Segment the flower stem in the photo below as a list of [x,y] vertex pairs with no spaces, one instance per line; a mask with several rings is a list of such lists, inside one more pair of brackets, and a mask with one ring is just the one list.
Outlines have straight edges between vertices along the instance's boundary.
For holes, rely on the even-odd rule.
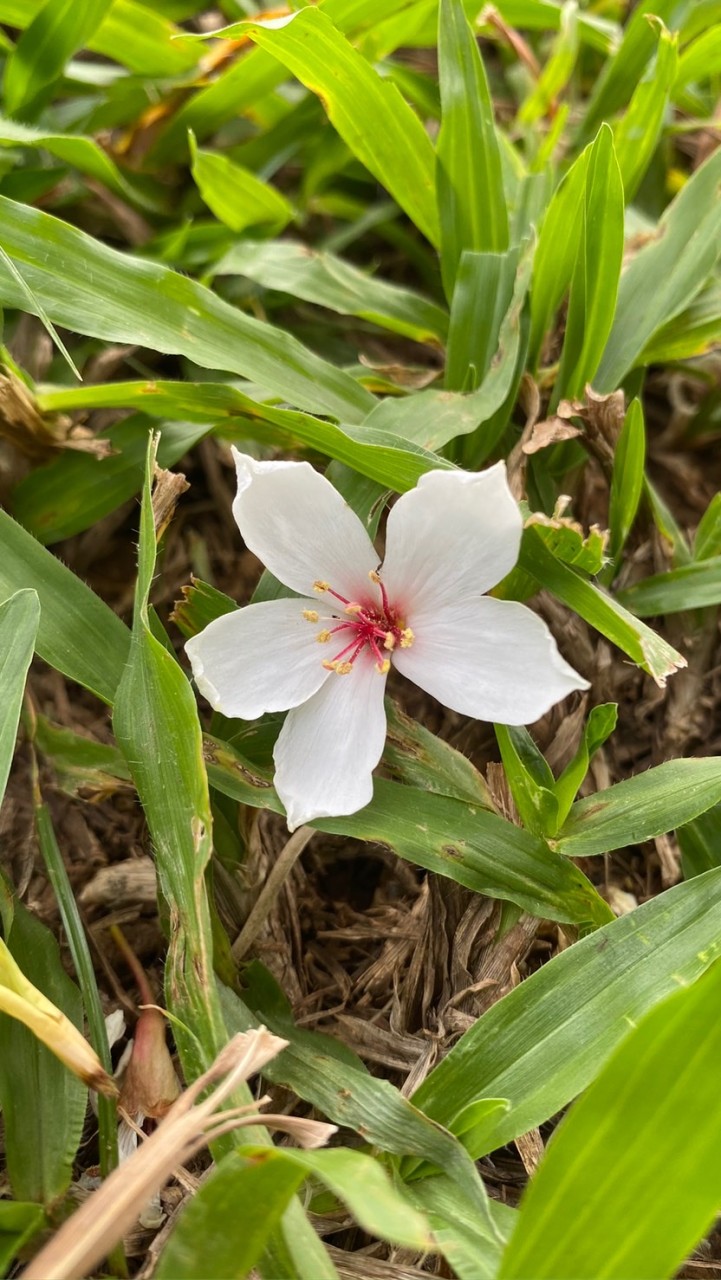
[[259,933],[269,914],[280,890],[302,852],[315,832],[310,827],[304,826],[294,832],[286,843],[271,870],[258,898],[253,906],[243,927],[232,948],[232,953],[236,961],[242,959]]

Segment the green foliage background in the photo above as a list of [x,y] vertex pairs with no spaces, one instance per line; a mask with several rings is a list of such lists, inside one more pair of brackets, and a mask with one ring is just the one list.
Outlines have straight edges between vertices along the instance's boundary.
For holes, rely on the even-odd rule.
[[[721,69],[721,3],[663,0],[647,3],[499,0],[492,9],[458,0],[328,0],[265,16],[248,0],[224,0],[224,30],[208,32],[199,0],[0,0],[3,110],[0,119],[0,303],[4,310],[0,420],[7,480],[0,520],[0,781],[8,779],[30,652],[107,705],[117,745],[101,744],[26,712],[24,735],[66,790],[134,785],[147,820],[169,934],[164,985],[185,1080],[205,1070],[231,1033],[264,1023],[290,1042],[266,1074],[343,1129],[337,1147],[318,1154],[247,1146],[230,1136],[213,1151],[218,1166],[180,1218],[159,1262],[158,1276],[332,1278],[339,1274],[305,1210],[318,1199],[344,1205],[369,1237],[442,1257],[457,1277],[670,1277],[710,1226],[721,1198],[717,1083],[721,918],[721,760],[713,754],[671,759],[589,795],[588,767],[617,724],[613,705],[591,707],[572,759],[556,778],[527,730],[498,729],[499,751],[519,822],[497,811],[481,773],[447,744],[389,706],[390,736],[372,804],[354,816],[312,824],[321,831],[389,847],[401,860],[503,903],[506,925],[522,912],[562,925],[571,944],[482,1015],[408,1098],[335,1040],[294,1026],[288,1004],[259,964],[239,972],[218,920],[212,881],[214,817],[260,808],[282,813],[267,765],[274,717],[253,728],[216,719],[206,735],[176,643],[236,604],[203,580],[191,586],[169,633],[151,605],[154,575],[164,572],[151,509],[153,464],[170,469],[205,441],[309,459],[323,469],[374,533],[384,505],[430,469],[508,461],[525,494],[526,525],[519,564],[500,592],[523,601],[543,589],[661,688],[681,671],[695,636],[716,644],[721,585],[721,495],[713,497],[691,540],[650,479],[646,446],[661,430],[674,376],[693,389],[680,447],[706,447],[719,433],[721,158],[713,129]],[[0,1077],[9,1196],[0,1202],[0,1266],[5,1272],[35,1233],[62,1220],[81,1133],[84,1092],[22,1026],[4,1027]],[[31,798],[48,876],[58,898],[80,989],[65,976],[53,938],[2,881],[3,934],[26,973],[88,1031],[107,1060],[95,977],[48,810],[36,786]],[[122,618],[54,553],[55,544],[96,527],[136,495],[142,500],[134,618]],[[589,860],[679,829],[685,879],[618,919],[598,892]],[[489,1198],[478,1159],[552,1118],[576,1098],[518,1210]],[[575,497],[589,468],[603,491],[608,537],[593,529]],[[54,345],[44,364],[21,341],[28,317],[37,317]],[[643,576],[633,550],[638,531],[664,549],[665,561]],[[103,1103],[99,1116],[103,1171],[116,1160],[114,1111]],[[117,343],[133,347],[106,379],[102,361]],[[278,586],[265,574],[255,598],[270,598]]]

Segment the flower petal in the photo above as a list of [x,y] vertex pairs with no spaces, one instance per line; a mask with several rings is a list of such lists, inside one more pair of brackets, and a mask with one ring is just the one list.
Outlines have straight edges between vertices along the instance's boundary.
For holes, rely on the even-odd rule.
[[518,559],[523,519],[507,484],[505,464],[501,462],[480,473],[434,470],[422,476],[416,488],[401,497],[390,512],[387,523],[386,552],[381,575],[391,600],[400,607],[411,627],[428,608],[435,611],[460,595],[481,595],[507,575]]
[[330,674],[322,665],[326,650],[315,640],[320,628],[303,617],[303,609],[317,609],[318,600],[282,599],[252,605],[220,617],[186,643],[186,649],[198,689],[214,708],[231,717],[253,719],[266,712],[285,710],[304,702],[316,692]]
[[233,506],[233,513],[246,544],[281,582],[304,595],[311,595],[316,581],[325,581],[348,600],[355,600],[362,591],[368,592],[368,574],[378,566],[379,557],[359,519],[330,482],[305,462],[259,462],[233,448],[239,488]]
[[373,661],[361,654],[348,675],[333,675],[309,701],[289,712],[274,749],[276,789],[286,809],[289,829],[293,830],[314,818],[354,813],[371,801],[373,793],[372,772],[382,753],[386,730],[386,720],[383,702],[386,680],[377,670]]
[[550,631],[539,617],[519,603],[484,597],[477,601],[464,599],[433,619],[426,619],[410,648],[393,652],[393,663],[408,678],[453,710],[479,719],[512,725],[531,724],[572,691],[589,688],[588,683],[561,657]]

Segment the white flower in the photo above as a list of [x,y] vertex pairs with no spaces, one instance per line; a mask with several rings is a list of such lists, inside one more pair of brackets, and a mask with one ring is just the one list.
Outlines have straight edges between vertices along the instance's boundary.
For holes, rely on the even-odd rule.
[[388,515],[383,566],[361,522],[331,484],[306,462],[259,462],[234,450],[239,488],[232,509],[245,543],[280,581],[304,597],[255,604],[215,620],[186,645],[197,686],[214,708],[233,718],[253,719],[266,712],[289,711],[274,750],[276,789],[286,809],[290,830],[315,818],[354,813],[372,800],[372,772],[382,753],[386,731],[384,691],[390,664],[452,710],[474,718],[514,725],[532,723],[567,694],[589,686],[561,656],[544,622],[523,605],[485,596],[517,563],[523,518],[508,488],[503,462],[479,473],[440,469],[423,475],[416,488],[400,497]]

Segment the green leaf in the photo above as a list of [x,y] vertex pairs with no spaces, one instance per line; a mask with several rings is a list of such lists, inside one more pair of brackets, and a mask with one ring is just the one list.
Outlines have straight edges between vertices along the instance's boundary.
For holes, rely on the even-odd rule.
[[[93,337],[148,346],[155,351],[180,354],[202,367],[226,370],[251,377],[286,400],[312,411],[334,414],[351,422],[359,420],[374,405],[374,398],[346,374],[320,359],[283,331],[242,314],[201,285],[164,267],[113,249],[49,215],[0,197],[0,242],[50,316],[58,324]],[[30,311],[29,301],[4,263],[0,259],[0,300],[6,305]]]
[[[289,1017],[265,1003],[251,1012],[235,993],[222,986],[220,992],[225,1019],[230,1030],[244,1030],[262,1023],[289,1041],[288,1047],[264,1069],[264,1076],[273,1082],[288,1086],[336,1124],[353,1129],[360,1134],[365,1142],[396,1156],[414,1155],[434,1168],[443,1168],[452,1183],[462,1189],[475,1214],[478,1231],[497,1250],[497,1233],[491,1218],[483,1184],[465,1150],[451,1134],[430,1121],[387,1081],[373,1077],[367,1070],[348,1061],[349,1051],[343,1046],[343,1059],[339,1055],[339,1047],[332,1039],[294,1026]],[[253,994],[253,969],[259,966],[252,966],[247,975],[251,989],[248,998]]]
[[[132,382],[83,387],[45,393],[38,397],[37,405],[47,411],[59,409],[119,406],[136,407],[161,418],[181,415],[188,420],[206,424],[213,421],[218,422],[217,433],[240,442],[253,438],[264,444],[278,444],[296,449],[305,446],[344,463],[387,488],[402,492],[414,487],[420,476],[430,469],[453,466],[449,461],[397,433],[373,426],[370,418],[360,426],[346,425],[342,427],[309,415],[277,408],[254,400],[230,383]],[[446,436],[455,432],[448,425],[448,418],[478,421],[471,405],[494,402],[493,386],[478,392],[478,397],[455,397],[448,411]],[[251,386],[258,394],[267,394]],[[408,399],[415,405],[416,396]]]
[[128,655],[130,636],[127,628],[106,604],[83,582],[4,512],[0,511],[0,540],[4,549],[0,564],[0,598],[5,598],[28,586],[37,592],[41,608],[37,640],[37,653],[53,667],[90,690],[106,702],[112,701]]
[[646,445],[643,411],[640,400],[634,398],[628,408],[615,450],[609,508],[610,541],[609,551],[612,559],[617,562],[635,520],[643,490]]
[[577,752],[562,773],[555,784],[555,793],[558,804],[558,828],[550,834],[555,835],[560,827],[565,823],[577,793],[587,773],[591,758],[613,732],[618,718],[618,707],[616,703],[606,703],[595,706],[589,714]]
[[246,1277],[261,1256],[284,1213],[304,1179],[303,1171],[289,1162],[272,1160],[270,1148],[262,1148],[257,1158],[243,1157],[237,1150],[227,1156],[188,1203],[160,1257],[155,1273],[159,1280],[207,1280],[208,1275]]
[[643,76],[649,60],[654,54],[658,37],[656,25],[647,16],[652,15],[662,21],[672,30],[676,30],[690,11],[696,7],[694,0],[643,0],[634,9],[625,28],[620,46],[607,61],[596,83],[579,126],[579,136],[585,140],[605,120],[611,117],[628,103],[635,88]]
[[5,1277],[13,1261],[28,1242],[37,1234],[44,1224],[45,1215],[41,1207],[35,1204],[3,1200],[0,1204],[0,1276]]
[[603,124],[590,150],[586,167],[584,195],[580,205],[581,226],[578,247],[571,280],[565,339],[552,404],[556,405],[561,397],[575,398],[583,395],[586,384],[593,380],[612,325],[624,247],[624,210],[623,187],[610,128]]
[[150,439],[142,503],[138,575],[130,656],[116,693],[113,721],[114,730],[144,808],[154,847],[159,885],[174,921],[166,967],[166,991],[170,1010],[188,1030],[178,1036],[187,1079],[193,1079],[208,1067],[225,1042],[225,1029],[214,992],[210,917],[205,892],[204,872],[212,852],[212,819],[196,704],[190,685],[174,658],[151,630],[148,608],[148,596],[155,567],[156,547],[150,484],[156,453],[156,441]]
[[104,743],[100,743],[53,723],[42,715],[37,715],[34,738],[36,747],[52,764],[56,785],[68,795],[90,797],[95,793],[102,795],[117,788],[121,783],[130,781],[130,775],[121,753],[117,747]]
[[553,1116],[587,1086],[634,1023],[681,982],[693,982],[721,953],[721,870],[715,870],[661,894],[555,956],[482,1015],[434,1069],[413,1096],[413,1103],[441,1124],[449,1125],[468,1105],[481,1098],[508,1098],[511,1107],[479,1147],[468,1147],[475,1159]]
[[536,528],[530,526],[525,530],[518,565],[626,653],[663,688],[669,675],[686,664],[686,660],[664,640],[610,596],[555,558],[545,546]]
[[717,1105],[721,1023],[717,1017],[721,988],[721,965],[717,963],[689,989],[679,991],[643,1017],[558,1129],[522,1203],[517,1223],[499,1272],[503,1280],[520,1280],[531,1275],[540,1280],[611,1280],[623,1276],[651,1280],[672,1275],[714,1221],[721,1195],[721,1118]]
[[525,827],[534,834],[541,836],[555,834],[558,824],[558,805],[555,794],[555,779],[544,757],[525,728],[501,725],[495,725],[495,730],[507,779],[517,808]]
[[434,246],[439,242],[438,217],[435,205],[434,156],[432,145],[420,121],[393,83],[380,77],[319,8],[308,7],[283,19],[275,19],[273,24],[242,23],[243,32],[285,65],[305,85],[320,97],[330,120],[351,151],[392,196]]
[[705,81],[718,74],[721,69],[721,29],[715,23],[685,47],[679,58],[673,88],[674,100],[678,97],[681,90],[690,83]]
[[531,327],[529,343],[529,366],[534,372],[537,368],[541,357],[543,340],[551,325],[564,294],[569,286],[579,249],[582,221],[582,204],[584,200],[590,151],[588,146],[572,165],[552,197],[542,221],[534,262],[531,295]]
[[[498,348],[502,324],[511,306],[519,261],[520,247],[515,246],[503,254],[462,251],[455,276],[455,287],[453,291],[446,366],[445,385],[449,391],[472,392],[482,385]],[[504,353],[505,359],[510,362],[515,356],[517,347]]]
[[3,89],[6,107],[12,115],[27,114],[39,108],[42,91],[48,89],[61,74],[66,63],[74,53],[83,47],[99,26],[112,0],[83,0],[82,5],[73,0],[46,0],[21,36],[13,52],[6,62]]
[[[350,817],[317,820],[309,825],[319,830],[391,846],[400,857],[485,895],[512,901],[543,918],[598,924],[608,919],[608,909],[581,872],[535,837],[494,814],[448,797],[376,778],[372,804]],[[228,745],[206,737],[205,753],[211,785],[241,802],[282,812],[282,808],[264,771],[254,768]]]
[[392,699],[387,698],[385,703],[388,726],[388,735],[383,757],[384,764],[396,779],[420,788],[455,798],[491,810],[492,804],[487,786],[481,774],[464,755],[404,713]]
[[[192,1079],[208,1067],[228,1039],[213,972],[212,929],[204,876],[212,851],[212,819],[199,720],[192,690],[176,659],[152,632],[147,601],[157,558],[150,482],[155,458],[155,441],[150,440],[142,503],[138,570],[131,651],[116,697],[113,725],[144,809],[153,843],[160,889],[166,901],[173,924],[166,961],[166,999],[177,1020],[174,1029],[187,1079]],[[336,1273],[296,1201],[289,1205],[283,1220],[283,1236],[300,1269],[301,1280],[330,1280]],[[241,1106],[251,1102],[250,1090],[245,1085],[235,1092]],[[238,1134],[221,1144],[238,1145]]]
[[703,561],[713,557],[721,556],[721,491],[714,495],[700,521],[696,533],[694,543],[694,560]]
[[[88,942],[63,857],[56,837],[50,812],[42,798],[36,783],[35,808],[35,827],[48,878],[52,886],[59,909],[63,928],[79,983],[88,1026],[90,1042],[108,1076],[112,1077],[113,1069],[106,1025]],[[118,1120],[115,1099],[98,1093],[97,1098],[99,1162],[102,1176],[107,1176],[118,1163]]]
[[[130,0],[112,0],[100,25],[85,41],[89,49],[119,63],[140,76],[156,77],[181,75],[195,66],[198,56],[197,49],[189,42],[180,42],[174,39],[183,32],[153,7]],[[46,0],[0,0],[0,21],[20,29],[25,29],[43,6]]]
[[665,211],[650,241],[638,252],[622,275],[613,325],[593,384],[598,392],[605,393],[615,390],[625,376],[637,363],[648,342],[661,327],[685,308],[708,279],[721,252],[721,202],[718,195],[721,182],[721,152],[716,151],[693,175]]
[[[533,528],[537,537],[557,560],[585,574],[597,575],[606,561],[607,534],[596,525],[592,525],[588,532],[574,519],[557,512],[550,517],[538,512],[531,513],[526,522],[526,528]],[[502,595],[502,590],[497,594]]]
[[34,590],[27,589],[18,591],[0,605],[0,805],[4,796],[10,768],[15,749],[17,730],[27,674],[32,657],[40,618],[39,598]]
[[31,127],[5,117],[0,117],[0,147],[27,147],[46,151],[85,174],[101,182],[122,198],[147,210],[158,212],[160,204],[137,186],[122,172],[106,152],[92,138],[76,134],[64,133]]
[[[493,429],[496,414],[501,414],[507,404],[509,416],[513,405],[508,402],[518,377],[518,365],[522,357],[525,334],[523,315],[532,258],[529,250],[521,256],[510,304],[501,323],[497,346],[488,373],[477,390],[466,395],[447,391],[424,390],[400,399],[387,398],[375,407],[365,420],[365,426],[397,433],[406,440],[416,440],[427,448],[439,448],[460,436],[478,433],[474,441],[485,447],[485,427]],[[473,378],[477,375],[476,362],[485,359],[483,339],[474,342],[472,334],[463,334],[458,320],[457,335],[459,346],[454,361],[459,379],[464,379],[463,359],[470,358],[474,363]],[[477,301],[466,289],[462,305],[475,309]],[[490,449],[498,441],[497,433],[491,442]],[[501,430],[507,424],[502,419]]]
[[579,50],[579,22],[578,7],[574,0],[568,0],[562,5],[559,30],[546,58],[538,79],[528,95],[523,100],[518,112],[518,122],[525,126],[532,125],[549,113],[572,76]]
[[[14,516],[43,544],[51,544],[89,528],[137,494],[142,488],[147,444],[152,421],[143,414],[136,414],[102,433],[114,450],[110,456],[100,459],[86,452],[67,450],[50,463],[29,473],[14,490],[11,503]],[[163,423],[158,449],[158,464],[165,467],[172,466],[211,429],[209,424],[195,425],[179,422]]]
[[204,201],[220,221],[238,234],[249,227],[265,226],[270,234],[278,234],[294,217],[294,210],[286,198],[273,187],[259,179],[254,173],[221,154],[199,149],[191,133],[191,172]]
[[[426,1213],[437,1244],[459,1280],[495,1280],[499,1264],[498,1247],[489,1247],[489,1241],[478,1228],[477,1216],[459,1188],[442,1174],[411,1183],[409,1190],[416,1204]],[[515,1223],[516,1211],[492,1199],[490,1204],[493,1221],[505,1243]]]
[[555,847],[567,856],[580,857],[596,855],[654,838],[688,822],[721,800],[721,759],[709,757],[668,761],[577,802],[572,809]]
[[[23,1201],[34,1201],[51,1209],[67,1189],[83,1128],[87,1102],[87,1088],[25,1025],[8,1015],[0,1013],[0,1103],[3,1112],[6,1167],[14,1198]],[[82,1005],[79,991],[64,970],[58,945],[50,931],[16,901],[7,945],[26,978],[62,1011],[78,1029],[82,1029]]]
[[442,112],[437,147],[437,168],[436,175],[441,232],[441,265],[446,296],[451,299],[463,253],[502,253],[508,248],[509,232],[500,153],[493,117],[493,106],[484,67],[475,37],[468,23],[461,0],[439,0],[438,61]]
[[697,561],[670,571],[651,576],[619,593],[617,597],[625,606],[641,617],[660,616],[689,609],[707,607],[721,603],[721,554],[708,559]]
[[420,342],[443,343],[447,337],[448,315],[442,308],[413,291],[377,278],[335,255],[292,240],[257,242],[244,239],[229,250],[214,266],[217,275],[238,274],[253,280],[265,288],[279,291],[329,309],[343,315],[354,315]]
[[624,192],[627,203],[633,199],[655,151],[662,129],[677,65],[677,37],[669,33],[660,20],[655,24],[658,35],[658,45],[656,55],[635,89],[626,113],[614,131],[616,154],[623,182]]
[[667,544],[667,548],[671,553],[673,566],[692,563],[693,557],[687,536],[681,528],[670,509],[646,475],[644,482],[644,491],[650,507],[654,523],[658,531]]
[[721,806],[716,805],[695,819],[677,830],[677,838],[682,854],[682,866],[684,877],[688,879],[716,867],[721,866]]
[[186,1207],[164,1251],[157,1272],[158,1280],[202,1280],[209,1275],[245,1276],[256,1263],[272,1229],[292,1195],[309,1176],[314,1176],[343,1201],[361,1226],[371,1234],[407,1248],[425,1252],[434,1246],[424,1218],[391,1183],[383,1169],[369,1156],[343,1148],[317,1151],[245,1147],[227,1156]]

